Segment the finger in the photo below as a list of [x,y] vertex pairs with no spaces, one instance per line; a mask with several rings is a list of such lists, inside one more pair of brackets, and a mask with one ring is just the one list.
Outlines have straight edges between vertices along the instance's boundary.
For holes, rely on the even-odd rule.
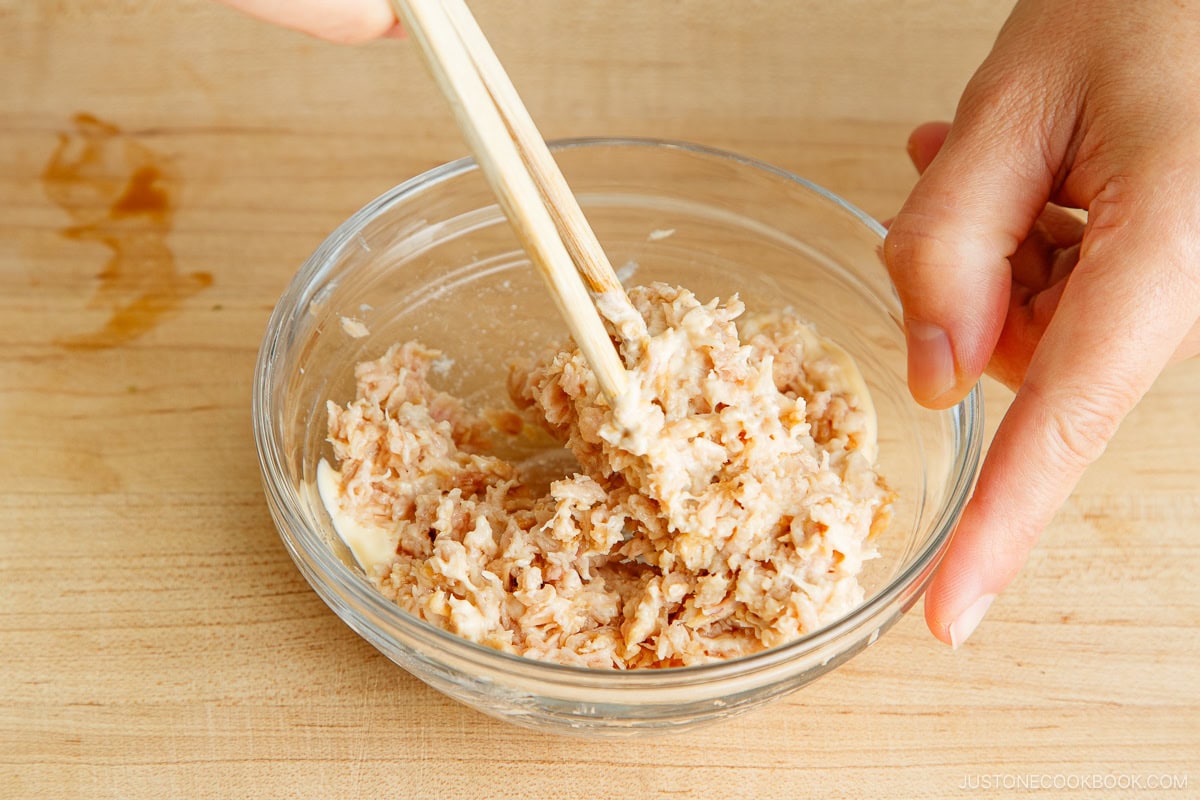
[[[1008,257],[1014,254],[1048,201],[1055,173],[1048,165],[1046,138],[1033,110],[997,102],[985,88],[969,87],[952,128],[891,226],[885,244],[885,259],[903,304],[909,352],[909,388],[920,403],[942,408],[960,400],[982,373],[998,340],[1009,304],[1010,272]],[[919,130],[913,160],[929,155],[920,148],[936,139],[937,129]]]
[[1025,239],[1009,260],[1013,281],[1034,290],[1043,290],[1056,283],[1068,273],[1077,259],[1076,253],[1084,231],[1085,223],[1068,210],[1048,204]]
[[985,372],[1016,392],[1024,380],[1029,363],[1056,310],[1067,280],[1077,263],[1084,223],[1064,209],[1052,205],[1047,207],[1027,238],[1009,260],[1012,272],[1009,305],[1000,334]]
[[1016,576],[1044,527],[1072,490],[1086,466],[1099,457],[1123,418],[1141,397],[1197,324],[1200,284],[1185,255],[1195,250],[1195,225],[1152,198],[1153,191],[1136,192],[1117,185],[1094,203],[1078,266],[1064,286],[1056,311],[1029,365],[1025,380],[994,438],[975,493],[926,596],[926,620],[936,637],[957,647],[970,635],[994,598]]
[[1198,322],[1188,334],[1172,356],[1171,364],[1200,356],[1200,322]]
[[261,19],[337,43],[354,44],[385,36],[403,36],[388,0],[219,0],[225,4]]
[[910,135],[907,146],[909,157],[919,173],[924,173],[942,147],[950,130],[950,123],[938,121],[924,123],[917,127]]
[[1009,308],[1002,331],[985,372],[1015,392],[1024,382],[1030,361],[1053,317],[1067,283],[1064,278],[1043,289],[1034,289],[1015,282],[1012,287]]
[[[1024,381],[1030,360],[1054,314],[1066,285],[1066,281],[1077,262],[1080,246],[1076,245],[1054,251],[1046,262],[1037,267],[1038,275],[1044,277],[1037,286],[1026,286],[1014,280],[1007,317],[986,373],[1016,392]],[[1184,338],[1170,359],[1171,365],[1200,355],[1200,322]],[[1014,274],[1017,269],[1014,255]]]

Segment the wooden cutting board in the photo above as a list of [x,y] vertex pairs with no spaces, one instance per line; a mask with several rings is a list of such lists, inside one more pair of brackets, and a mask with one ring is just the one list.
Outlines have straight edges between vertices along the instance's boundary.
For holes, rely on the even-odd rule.
[[[264,506],[250,424],[250,373],[268,313],[293,271],[339,221],[383,189],[465,151],[445,109],[405,42],[341,49],[255,23],[202,0],[0,0],[0,798],[324,797],[897,797],[1006,796],[1035,781],[1109,780],[1116,789],[1072,792],[1070,796],[1129,796],[1155,775],[1176,781],[1167,797],[1200,796],[1200,421],[1200,362],[1173,368],[1142,404],[1060,514],[1025,570],[965,649],[954,653],[932,640],[917,613],[836,674],[754,715],[684,735],[631,742],[585,742],[523,731],[458,706],[402,672],[346,628],[306,585],[283,550]],[[907,129],[924,119],[946,117],[1007,11],[995,0],[850,0],[844,3],[479,0],[477,11],[547,136],[618,134],[689,139],[754,155],[809,177],[882,217],[894,212],[915,178],[903,152]],[[1008,396],[988,388],[992,427]]]

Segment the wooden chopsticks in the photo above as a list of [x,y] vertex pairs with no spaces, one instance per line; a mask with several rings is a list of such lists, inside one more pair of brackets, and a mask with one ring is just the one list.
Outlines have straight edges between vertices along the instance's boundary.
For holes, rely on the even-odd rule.
[[640,322],[600,245],[511,82],[464,0],[391,0],[402,24],[421,48],[428,67],[451,106],[460,127],[519,240],[547,284],[562,315],[610,403],[623,392],[628,378],[588,289],[598,294],[626,325],[631,318]]

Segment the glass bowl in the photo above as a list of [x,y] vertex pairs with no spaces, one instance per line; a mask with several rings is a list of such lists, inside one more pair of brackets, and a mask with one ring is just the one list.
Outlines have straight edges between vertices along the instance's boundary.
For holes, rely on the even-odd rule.
[[[898,496],[891,525],[878,541],[883,557],[869,562],[861,579],[868,599],[846,617],[784,646],[720,663],[660,670],[604,671],[537,662],[477,645],[408,615],[376,591],[337,536],[315,488],[316,466],[331,454],[326,437],[325,401],[353,399],[353,365],[381,354],[391,343],[412,338],[443,351],[453,364],[440,386],[479,404],[502,401],[509,356],[527,354],[568,335],[549,296],[520,248],[472,159],[456,161],[409,180],[366,205],[331,234],[296,274],[271,316],[256,366],[253,403],[255,433],[267,500],[284,543],[303,575],[339,617],[394,662],[443,693],[496,717],[535,728],[614,735],[687,727],[744,712],[816,679],[868,647],[916,602],[943,553],[976,477],[983,419],[977,391],[949,411],[931,411],[914,404],[907,391],[900,305],[881,260],[882,226],[838,197],[783,170],[743,157],[695,145],[660,141],[595,139],[557,143],[554,154],[617,270],[627,284],[663,281],[688,287],[703,299],[739,294],[752,311],[791,306],[854,356],[872,393],[879,420],[879,468]],[[363,322],[370,334],[354,339],[342,317]]]

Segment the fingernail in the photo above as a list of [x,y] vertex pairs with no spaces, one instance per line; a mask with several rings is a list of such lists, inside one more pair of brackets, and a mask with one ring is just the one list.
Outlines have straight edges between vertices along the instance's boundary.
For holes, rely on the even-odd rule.
[[945,330],[938,326],[916,320],[908,320],[905,325],[908,349],[908,366],[909,386],[914,396],[920,401],[931,402],[950,391],[955,386],[956,376],[953,355],[949,338]]
[[949,632],[952,648],[956,650],[964,644],[975,630],[997,596],[993,594],[985,594],[980,597],[957,618],[949,627]]

